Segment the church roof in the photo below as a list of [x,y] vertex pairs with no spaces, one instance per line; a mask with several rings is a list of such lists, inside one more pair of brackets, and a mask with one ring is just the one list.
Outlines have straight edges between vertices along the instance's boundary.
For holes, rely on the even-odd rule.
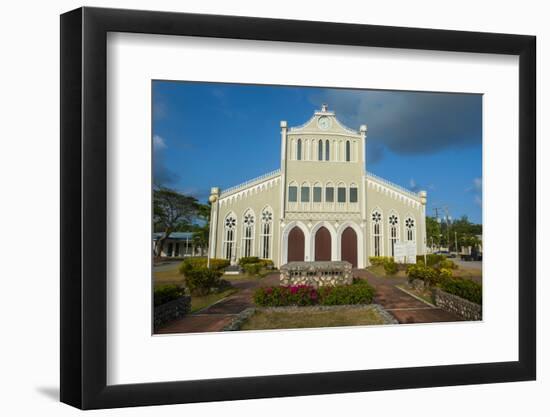
[[[315,111],[312,117],[305,123],[299,126],[290,127],[289,132],[290,134],[301,133],[313,133],[317,134],[320,133],[341,134],[359,136],[361,132],[348,127],[338,120],[334,111],[330,111],[327,104],[323,104],[320,110]],[[319,119],[327,119],[328,121],[324,126],[320,126]]]

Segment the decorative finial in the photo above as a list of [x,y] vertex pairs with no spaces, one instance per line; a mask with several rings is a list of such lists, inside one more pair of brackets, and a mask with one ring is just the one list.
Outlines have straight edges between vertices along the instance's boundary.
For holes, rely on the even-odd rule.
[[322,106],[322,110],[320,111],[324,112],[327,112],[328,110],[328,105],[323,103]]

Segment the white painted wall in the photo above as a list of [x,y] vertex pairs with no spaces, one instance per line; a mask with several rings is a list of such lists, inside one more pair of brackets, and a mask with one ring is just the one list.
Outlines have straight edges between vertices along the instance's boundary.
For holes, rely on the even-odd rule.
[[[58,359],[59,263],[58,249],[59,211],[58,166],[59,86],[58,15],[62,12],[82,5],[82,1],[60,0],[56,2],[8,2],[3,5],[3,18],[1,26],[2,54],[2,148],[0,155],[0,177],[3,203],[0,208],[4,238],[0,242],[3,256],[0,264],[4,293],[0,307],[3,339],[0,358],[2,400],[0,410],[3,415],[37,415],[76,416],[82,413],[57,402],[59,367]],[[175,0],[87,0],[87,5],[304,19],[341,21],[345,22],[534,34],[538,35],[539,153],[539,214],[550,212],[550,196],[547,185],[550,181],[550,166],[540,162],[550,156],[550,144],[540,138],[550,136],[549,122],[541,116],[548,110],[550,83],[543,77],[550,72],[550,34],[544,2],[529,0],[518,2],[464,0],[459,3],[444,4],[439,1],[358,2],[354,0],[302,2],[283,0],[273,2],[208,0],[183,2]],[[517,416],[522,415],[543,416],[548,414],[547,394],[550,389],[550,362],[543,353],[550,351],[550,304],[539,297],[539,369],[539,381],[535,382],[321,396],[101,411],[92,413],[98,416],[178,416],[184,413],[204,416],[260,416],[303,415],[330,416],[348,414],[427,416],[440,416],[444,407],[446,417],[469,415],[474,410],[477,415]],[[48,237],[49,243],[33,253],[12,250],[26,245],[27,235],[38,232]],[[550,249],[548,216],[539,216],[539,258]],[[20,292],[22,283],[33,287],[28,296],[33,309],[20,309]],[[550,285],[545,272],[539,267],[539,294],[550,294]],[[42,220],[38,223],[18,221],[38,217]],[[10,320],[13,311],[18,311],[19,321]]]

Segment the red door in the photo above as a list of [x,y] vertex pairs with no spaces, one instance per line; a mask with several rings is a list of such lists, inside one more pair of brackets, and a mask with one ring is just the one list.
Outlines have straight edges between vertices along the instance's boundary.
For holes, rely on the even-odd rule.
[[290,232],[288,236],[288,247],[287,262],[298,261],[304,261],[305,247],[305,239],[304,234],[300,228],[296,226]]
[[356,233],[353,228],[347,227],[342,234],[341,241],[341,259],[344,261],[349,261],[355,269],[357,266],[357,237]]
[[316,231],[315,240],[315,261],[331,261],[331,237],[330,233],[327,228],[323,227]]

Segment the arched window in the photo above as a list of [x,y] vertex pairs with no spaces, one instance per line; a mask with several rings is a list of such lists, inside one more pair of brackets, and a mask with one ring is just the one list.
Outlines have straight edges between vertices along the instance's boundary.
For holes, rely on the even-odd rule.
[[395,256],[395,243],[398,242],[399,238],[398,233],[398,227],[399,221],[397,216],[394,212],[389,216],[388,220],[389,226],[389,230],[390,256]]
[[271,248],[273,221],[273,213],[270,207],[266,207],[262,212],[261,219],[260,244],[261,242],[260,253],[262,259],[271,259]]
[[251,210],[247,210],[243,217],[242,252],[242,257],[248,257],[253,256],[254,238],[254,234],[255,218],[254,214]]
[[288,202],[292,202],[293,203],[298,201],[298,188],[296,183],[295,182],[291,182],[288,188]]
[[315,183],[313,187],[313,202],[316,203],[321,203],[322,201],[322,185],[319,183]]
[[357,203],[358,201],[358,189],[356,184],[352,183],[350,186],[349,193],[349,202],[352,203]]
[[347,140],[345,146],[345,161],[348,162],[351,160],[351,145],[349,140]]
[[325,160],[328,161],[330,160],[330,144],[329,140],[326,140],[325,143]]
[[377,210],[372,212],[372,218],[371,216],[372,224],[373,246],[373,252],[374,256],[382,256],[382,217],[381,213]]
[[329,182],[329,183],[326,184],[325,189],[325,202],[328,203],[333,203],[334,201],[334,188],[333,184]]
[[298,139],[297,144],[296,158],[297,160],[301,160],[302,158],[302,140],[300,139]]
[[323,160],[323,144],[322,140],[319,140],[318,143],[318,160],[321,161]]
[[235,255],[235,251],[236,229],[237,223],[235,215],[231,213],[226,216],[224,223],[224,231],[223,250],[223,254],[225,258],[231,260]]
[[412,217],[408,216],[405,220],[406,238],[407,241],[415,241],[415,221]]
[[305,183],[304,182],[301,186],[300,193],[300,200],[302,203],[305,202],[310,202],[310,188],[309,184]]
[[346,201],[346,185],[343,183],[339,183],[337,189],[337,202],[340,203],[345,203]]

